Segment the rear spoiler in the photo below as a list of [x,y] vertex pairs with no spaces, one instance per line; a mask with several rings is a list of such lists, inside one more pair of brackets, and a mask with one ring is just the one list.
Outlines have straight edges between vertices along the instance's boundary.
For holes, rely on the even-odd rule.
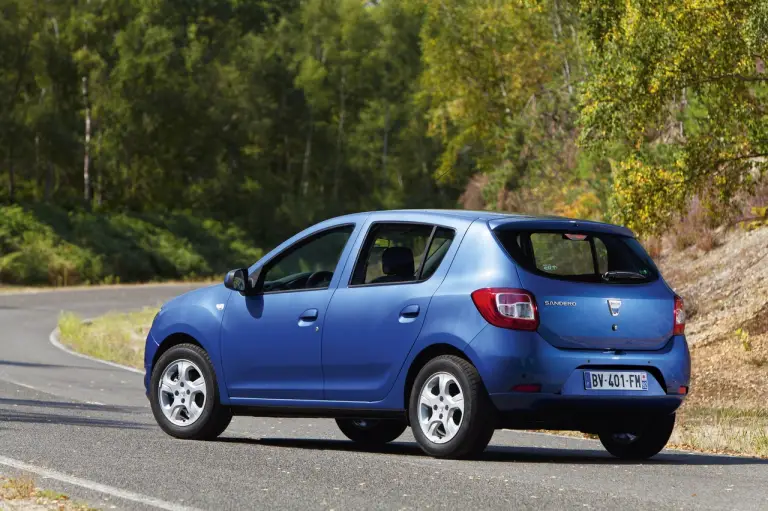
[[571,232],[603,233],[635,238],[635,234],[629,229],[625,227],[616,225],[585,220],[578,220],[555,217],[546,217],[530,218],[519,219],[509,218],[500,218],[489,220],[488,225],[493,230],[545,231],[549,230]]

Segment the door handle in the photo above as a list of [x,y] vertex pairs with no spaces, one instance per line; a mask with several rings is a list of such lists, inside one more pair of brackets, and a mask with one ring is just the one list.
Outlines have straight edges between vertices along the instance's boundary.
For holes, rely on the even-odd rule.
[[318,309],[308,309],[301,314],[300,319],[307,321],[313,321],[317,319],[318,317]]
[[317,320],[318,318],[318,309],[308,309],[302,313],[299,317],[299,326],[305,326]]
[[419,315],[420,311],[420,307],[417,305],[409,305],[404,308],[400,313],[400,322],[405,322],[402,320],[414,320]]

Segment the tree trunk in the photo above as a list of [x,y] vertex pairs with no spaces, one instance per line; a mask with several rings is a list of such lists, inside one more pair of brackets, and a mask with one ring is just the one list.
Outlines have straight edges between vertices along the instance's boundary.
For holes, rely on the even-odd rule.
[[300,193],[301,197],[306,197],[309,187],[309,173],[312,149],[313,126],[313,115],[310,108],[309,117],[309,124],[306,137],[305,148],[303,159],[300,183]]
[[[569,96],[573,96],[573,87],[571,81],[571,70],[567,50],[564,50],[563,59],[563,67],[564,77],[568,90]],[[553,7],[554,7],[553,11],[555,20],[555,24],[553,28],[556,42],[562,42],[562,24],[559,11],[559,5],[557,0],[555,0]]]
[[[17,76],[13,93],[9,100],[7,112],[11,113],[20,91],[28,64],[28,55],[32,41],[29,39],[26,45],[20,49],[17,61]],[[7,133],[8,139],[8,164],[9,186],[9,198],[12,203],[15,199],[15,190],[16,188],[13,152],[14,143],[12,130],[11,133]]]
[[[292,183],[295,176],[292,175],[291,167],[290,140],[288,134],[284,132],[283,137],[283,152],[285,173],[286,179],[290,179]],[[287,97],[286,88],[284,87],[281,92],[280,105],[278,117],[282,125],[286,125],[285,114],[287,107]]]
[[340,86],[340,108],[339,121],[337,130],[336,151],[336,158],[333,176],[333,182],[332,197],[335,203],[338,199],[340,182],[340,170],[342,155],[342,148],[344,129],[344,125],[346,113],[346,79],[344,67],[342,68],[342,74]]
[[44,178],[40,170],[40,138],[39,134],[35,134],[34,141],[34,171],[36,183],[35,191],[34,195],[36,200],[40,184],[43,183]]
[[44,189],[44,198],[45,202],[50,202],[52,197],[52,192],[54,176],[54,168],[52,162],[48,161],[47,166],[45,182]]
[[9,184],[9,198],[12,203],[15,199],[15,175],[13,153],[13,143],[9,141],[8,154],[8,162]]
[[[103,173],[101,168],[91,162],[96,184],[94,198],[97,206],[100,207],[103,202]],[[100,146],[101,140],[101,133],[99,133],[96,143],[97,149],[97,154]]]
[[387,169],[388,147],[388,140],[390,128],[390,105],[387,101],[385,109],[385,113],[384,132],[383,137],[382,160],[382,173],[383,181],[386,182],[387,178]]
[[82,77],[82,91],[85,108],[85,128],[84,151],[84,164],[83,168],[84,190],[84,202],[88,205],[90,204],[91,196],[90,167],[91,160],[90,155],[91,125],[91,116],[88,92],[88,81],[87,77]]

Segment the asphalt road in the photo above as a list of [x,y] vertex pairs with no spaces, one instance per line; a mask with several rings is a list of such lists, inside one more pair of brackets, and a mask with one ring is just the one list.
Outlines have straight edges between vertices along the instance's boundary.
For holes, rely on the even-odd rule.
[[11,475],[30,469],[42,486],[62,491],[102,508],[137,509],[193,507],[203,509],[606,509],[768,509],[768,461],[667,451],[644,463],[620,463],[606,454],[598,442],[538,434],[498,431],[481,461],[436,460],[422,455],[409,432],[379,453],[362,449],[345,440],[330,420],[236,418],[221,440],[210,442],[177,441],[163,434],[155,424],[143,393],[140,375],[66,354],[48,342],[61,310],[70,310],[87,317],[115,310],[129,310],[156,303],[186,290],[183,285],[63,291],[14,295],[0,294],[0,473]]

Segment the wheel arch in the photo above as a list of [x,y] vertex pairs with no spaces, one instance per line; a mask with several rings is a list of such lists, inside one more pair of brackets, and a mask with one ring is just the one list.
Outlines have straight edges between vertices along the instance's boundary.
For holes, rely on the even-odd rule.
[[222,404],[229,404],[229,396],[224,376],[223,368],[215,346],[207,346],[198,335],[178,329],[179,330],[173,330],[168,334],[158,343],[156,351],[152,356],[151,365],[147,368],[147,372],[145,376],[145,385],[148,393],[149,391],[149,382],[155,367],[161,356],[174,347],[183,344],[191,344],[197,346],[205,352],[210,360],[212,365],[212,369],[216,379],[219,394],[219,398]]
[[406,416],[408,416],[410,400],[413,384],[420,370],[431,360],[442,355],[453,355],[463,359],[474,365],[474,363],[465,352],[453,345],[445,343],[436,343],[428,346],[421,350],[414,358],[409,367],[404,381],[403,394],[403,400]]
[[179,332],[168,335],[164,340],[160,342],[156,351],[153,357],[151,367],[154,368],[160,357],[166,352],[173,347],[182,344],[192,344],[199,347],[208,353],[204,346],[196,339],[192,335],[182,332]]

